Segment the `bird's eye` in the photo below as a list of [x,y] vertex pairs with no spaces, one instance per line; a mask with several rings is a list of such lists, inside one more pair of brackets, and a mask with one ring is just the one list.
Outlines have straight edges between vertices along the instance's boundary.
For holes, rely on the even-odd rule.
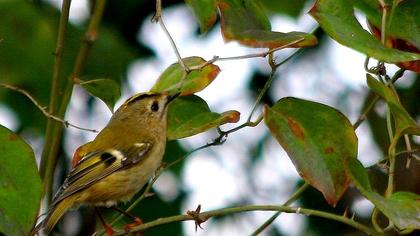
[[159,105],[157,101],[154,101],[151,106],[151,110],[155,112],[159,110]]

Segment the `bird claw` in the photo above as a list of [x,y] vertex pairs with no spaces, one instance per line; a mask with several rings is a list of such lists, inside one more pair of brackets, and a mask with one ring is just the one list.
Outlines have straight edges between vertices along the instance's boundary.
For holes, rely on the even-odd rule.
[[125,232],[129,232],[131,229],[132,228],[139,225],[143,224],[143,221],[139,218],[135,217],[137,218],[134,218],[133,222],[129,224],[126,224],[124,227]]
[[107,224],[105,224],[105,231],[107,236],[111,236],[116,232],[112,229],[111,225]]

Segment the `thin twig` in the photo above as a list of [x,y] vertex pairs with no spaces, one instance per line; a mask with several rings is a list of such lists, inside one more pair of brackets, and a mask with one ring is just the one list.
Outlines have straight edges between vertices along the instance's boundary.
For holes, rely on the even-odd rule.
[[189,69],[183,61],[179,51],[173,38],[169,32],[163,20],[162,15],[161,0],[156,0],[156,12],[152,19],[152,22],[156,22],[159,23],[160,26],[166,35],[169,40],[174,52],[175,52],[177,58],[179,63],[182,67],[188,74],[189,70]]
[[[365,233],[369,235],[384,235],[358,222],[353,219],[348,218],[344,216],[322,211],[303,208],[298,208],[285,206],[271,205],[246,205],[244,206],[226,208],[210,211],[205,212],[193,211],[189,211],[189,214],[172,216],[158,219],[140,225],[132,228],[129,233],[138,232],[155,227],[166,224],[183,221],[194,221],[197,223],[202,223],[206,220],[212,217],[216,217],[221,216],[252,211],[281,211],[287,213],[291,213],[302,214],[308,216],[315,216],[340,222],[348,225]],[[117,231],[114,235],[122,235],[127,233],[123,231]],[[196,214],[191,214],[193,212]]]
[[25,90],[22,89],[14,86],[2,83],[0,83],[0,86],[13,90],[22,94],[32,101],[32,103],[48,118],[52,119],[61,123],[66,127],[71,127],[82,130],[87,131],[94,132],[98,132],[97,130],[93,129],[84,128],[70,123],[70,122],[53,115],[48,112],[46,107],[42,106],[31,94]]
[[[282,46],[270,49],[264,52],[254,53],[237,56],[227,57],[213,56],[213,58],[200,65],[192,66],[188,68],[192,71],[195,70],[200,70],[206,66],[210,64],[212,64],[218,61],[223,61],[238,60],[254,58],[264,58],[268,56],[269,54],[273,53],[282,49],[284,49],[292,45],[300,42],[304,40],[305,39],[301,38],[289,43]],[[285,62],[292,57],[299,51],[303,48],[299,48],[301,49],[298,49],[293,53],[287,57],[284,61]]]
[[[303,193],[310,185],[307,183],[305,183],[295,191],[289,198],[286,202],[281,205],[282,206],[288,206],[295,202]],[[250,235],[252,236],[256,236],[263,232],[268,226],[272,224],[277,217],[283,212],[281,211],[279,211],[274,214],[267,220],[256,230]],[[298,208],[299,210],[298,214],[300,211],[300,208]]]
[[[406,134],[405,133],[404,138],[407,152],[410,153],[412,152],[412,149],[410,139],[408,135]],[[409,155],[406,162],[406,168],[407,170],[410,166],[411,160],[411,157],[413,156]]]
[[[271,84],[274,79],[274,76],[278,68],[279,67],[287,62],[292,58],[300,53],[300,52],[304,49],[300,48],[296,50],[291,54],[280,62],[276,64],[274,61],[273,56],[273,52],[275,51],[271,51],[268,55],[270,56],[268,60],[271,68],[270,76],[269,77],[263,88],[259,94],[248,117],[247,121],[249,122],[251,120],[254,113],[258,105],[267,91]],[[290,44],[289,46],[298,42],[302,40],[298,40]],[[281,47],[277,49],[277,50],[281,49]],[[288,46],[285,45],[283,48]]]
[[376,94],[372,95],[374,96],[371,101],[367,106],[360,116],[358,118],[354,124],[353,123],[353,127],[355,130],[361,125],[364,120],[366,120],[368,114],[379,100],[380,96]]

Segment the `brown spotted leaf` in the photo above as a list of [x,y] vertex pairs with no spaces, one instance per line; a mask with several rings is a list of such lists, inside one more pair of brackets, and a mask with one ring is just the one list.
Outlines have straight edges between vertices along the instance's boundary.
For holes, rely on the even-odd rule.
[[185,71],[179,63],[175,63],[169,66],[160,76],[155,84],[151,90],[153,92],[160,92],[169,91],[175,93],[179,91],[181,92],[181,96],[185,96],[193,94],[202,90],[206,87],[216,78],[220,71],[219,67],[215,65],[211,64],[204,65],[208,62],[200,57],[190,57],[182,59],[185,65],[189,67],[199,66],[206,65],[199,70],[195,70],[191,72],[185,77],[184,81],[182,81]]
[[226,0],[218,0],[218,6],[221,16],[221,27],[223,36],[226,41],[230,41],[234,40],[246,46],[260,48],[275,48],[283,46],[287,44],[291,44],[289,47],[295,48],[300,47],[311,46],[317,44],[317,39],[313,35],[301,32],[294,32],[284,33],[271,31],[271,25],[268,19],[258,1]]
[[301,177],[308,183],[323,193],[325,198],[329,204],[335,205],[348,187],[350,179],[345,171],[344,160],[357,157],[357,139],[353,127],[345,116],[334,108],[319,103],[290,97],[279,100],[272,108],[266,106],[264,115],[266,124],[269,128],[272,134],[288,154]]

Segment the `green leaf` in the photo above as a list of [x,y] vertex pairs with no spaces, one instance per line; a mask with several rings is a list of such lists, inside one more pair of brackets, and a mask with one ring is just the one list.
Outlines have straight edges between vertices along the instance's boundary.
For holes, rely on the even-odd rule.
[[271,26],[269,21],[263,10],[257,1],[253,1],[249,0],[245,1],[237,0],[219,0],[218,5],[221,15],[221,27],[223,36],[226,41],[236,40],[240,43],[247,46],[261,48],[277,48],[294,42],[299,40],[303,40],[290,45],[289,47],[298,47],[311,46],[316,44],[317,40],[313,35],[301,32],[294,32],[284,33],[271,31]]
[[[206,65],[201,69],[190,72],[184,80],[181,88],[179,91],[179,86],[181,85],[183,76],[185,72],[181,65],[178,63],[174,63],[165,70],[160,76],[155,84],[151,90],[153,92],[162,92],[166,91],[177,92],[181,91],[181,96],[185,96],[193,94],[202,90],[206,87],[216,78],[220,71],[219,67],[215,65],[211,64]],[[185,65],[189,67],[205,65],[206,61],[199,57],[190,57],[182,59]]]
[[96,79],[92,80],[84,81],[79,82],[79,86],[80,85],[90,93],[91,95],[96,97],[102,100],[108,107],[111,111],[112,112],[115,104],[121,95],[120,88],[119,84],[113,80],[109,79]]
[[[418,48],[420,48],[420,14],[417,13],[420,12],[420,4],[415,1],[394,1],[397,3],[394,7],[391,2],[391,6],[389,10],[387,21],[388,21],[386,30],[386,34],[391,36],[395,38],[402,39],[412,44]],[[375,0],[360,0],[358,1],[354,1],[355,6],[363,11],[366,15],[370,22],[378,28],[381,29],[382,13],[383,15],[379,1]]]
[[216,0],[185,0],[186,4],[191,8],[198,22],[199,22],[201,33],[205,33],[213,26],[216,21],[217,17],[216,10],[217,12],[216,5]]
[[349,1],[345,0],[318,0],[310,11],[310,13],[318,22],[328,35],[338,42],[344,45],[366,54],[367,56],[372,57],[385,62],[392,63],[417,60],[420,60],[420,54],[406,52],[399,50],[385,47],[383,44],[372,35],[365,31],[354,16],[353,7]]
[[390,146],[390,148],[395,146],[399,138],[404,134],[411,134],[420,135],[420,127],[414,119],[410,115],[405,109],[399,101],[397,97],[392,90],[392,89],[383,84],[372,77],[371,75],[367,74],[367,83],[370,89],[371,89],[377,94],[383,98],[387,103],[394,119],[395,123],[395,134]]
[[323,193],[324,196],[329,204],[335,205],[347,188],[350,181],[349,177],[345,172],[344,160],[357,158],[357,138],[353,128],[349,121],[343,114],[331,107],[318,103],[300,99],[288,97],[280,100],[271,108],[266,106],[265,111],[265,121],[271,132],[288,154],[300,175],[304,180]]
[[219,114],[211,111],[205,101],[199,97],[192,95],[194,96],[183,97],[179,97],[170,104],[168,112],[168,131],[167,136],[169,140],[178,139],[191,136],[200,133],[227,123],[236,123],[239,119],[240,114],[236,111],[229,111]]
[[30,146],[17,135],[6,128],[0,125],[0,154],[1,152],[0,162],[0,234],[11,235],[28,235],[36,219],[42,191],[41,181],[38,173],[34,154]]
[[415,229],[420,229],[420,218],[418,217],[420,213],[420,196],[413,193],[405,192],[396,192],[387,199],[375,192],[371,189],[366,170],[358,160],[354,159],[350,159],[348,162],[348,167],[347,171],[355,184],[355,185],[365,197],[373,203],[384,215],[388,217],[393,224],[400,230],[407,232],[409,232]]
[[272,0],[261,0],[262,5],[263,5],[266,10],[273,13],[286,14],[295,18],[296,18],[301,15],[300,14],[305,6],[306,0],[283,1]]

